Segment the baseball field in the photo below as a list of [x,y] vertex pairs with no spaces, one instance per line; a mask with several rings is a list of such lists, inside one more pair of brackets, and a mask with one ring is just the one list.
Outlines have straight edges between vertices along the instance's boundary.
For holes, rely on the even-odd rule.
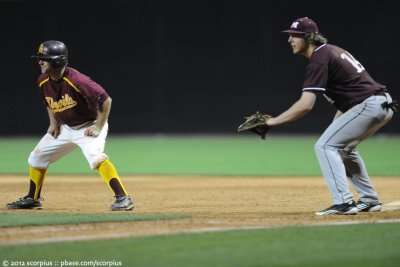
[[318,136],[270,136],[266,141],[245,134],[230,136],[110,136],[107,140],[106,151],[117,168],[127,189],[136,202],[133,212],[111,212],[107,209],[113,201],[112,192],[96,172],[91,170],[78,149],[50,167],[42,192],[45,200],[42,210],[5,210],[5,204],[25,195],[28,189],[27,158],[40,137],[0,138],[0,146],[3,152],[0,156],[0,259],[2,266],[175,266],[179,267],[206,266],[357,266],[369,267],[399,266],[400,256],[400,137],[379,135],[360,144],[359,149],[383,204],[383,211],[375,213],[362,213],[352,216],[333,216],[319,217],[312,212],[331,206],[331,197],[322,178],[313,148]]

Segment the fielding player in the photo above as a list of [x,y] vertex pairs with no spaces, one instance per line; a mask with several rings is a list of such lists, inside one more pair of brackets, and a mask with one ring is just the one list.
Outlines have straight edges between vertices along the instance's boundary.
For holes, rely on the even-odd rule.
[[47,132],[31,153],[28,160],[30,167],[30,187],[28,195],[6,205],[7,209],[34,209],[42,206],[41,190],[49,165],[79,146],[92,169],[96,169],[115,194],[115,201],[111,206],[111,210],[133,210],[133,201],[127,193],[113,164],[109,161],[108,157],[104,152],[105,143],[108,130],[108,119],[111,107],[111,98],[101,86],[88,77],[74,69],[67,66],[68,62],[68,53],[66,45],[59,41],[50,40],[41,44],[37,54],[31,57],[37,58],[42,73],[38,79],[39,90],[44,104],[46,106],[50,122]]
[[[333,206],[315,213],[319,215],[336,214],[355,214],[360,211],[379,211],[382,207],[376,191],[371,183],[364,163],[356,148],[359,143],[372,135],[388,122],[392,118],[395,107],[393,102],[385,87],[374,80],[360,63],[347,51],[334,45],[328,44],[326,39],[318,31],[316,23],[312,20],[306,17],[295,20],[289,29],[284,31],[289,34],[288,40],[294,54],[301,55],[308,59],[302,91],[300,99],[284,112],[278,116],[267,120],[266,125],[273,126],[278,125],[301,118],[313,108],[317,95],[321,93],[337,110],[333,121],[319,139],[315,145],[316,154],[327,185],[333,197]],[[347,181],[347,176],[359,194],[359,201],[355,202]]]

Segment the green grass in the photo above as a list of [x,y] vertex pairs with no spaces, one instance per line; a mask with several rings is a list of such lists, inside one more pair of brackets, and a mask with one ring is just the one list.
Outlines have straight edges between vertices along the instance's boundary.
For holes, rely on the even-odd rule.
[[137,214],[133,213],[121,214],[50,214],[23,214],[1,213],[0,216],[0,228],[8,227],[31,226],[51,225],[68,224],[93,223],[106,222],[138,221],[158,220],[178,219],[188,217],[183,215],[169,214]]
[[230,267],[242,267],[263,266],[286,267],[290,266],[325,267],[349,266],[354,267],[380,267],[399,266],[400,258],[400,223],[388,223],[384,224],[372,224],[337,226],[298,227],[258,230],[243,230],[212,233],[182,234],[177,235],[133,238],[110,240],[85,241],[65,243],[15,246],[0,247],[0,259],[25,261],[40,260],[46,260],[59,261],[63,260],[84,261],[92,260],[121,262],[122,266],[147,267],[161,266],[166,267],[202,267],[207,266]]
[[[271,136],[265,141],[251,135],[238,135],[225,136],[110,136],[107,140],[106,151],[121,174],[179,174],[218,175],[271,175],[320,176],[321,172],[313,148],[319,136]],[[370,174],[373,175],[400,176],[400,136],[377,136],[367,140],[359,145],[359,150],[365,161]],[[2,151],[8,152],[0,154],[0,174],[26,174],[28,170],[27,157],[41,137],[29,138],[0,138],[0,145]],[[78,147],[75,151],[50,166],[49,173],[56,174],[96,174],[89,166]]]
[[[374,267],[399,266],[400,258],[400,223],[395,223],[313,227],[296,227],[260,230],[246,230],[144,237],[108,240],[85,241],[34,245],[0,246],[0,261],[35,261],[52,260],[60,266],[61,260],[76,261],[100,260],[121,262],[122,266],[181,267],[202,266],[219,267],[284,266],[331,267],[329,266]],[[265,141],[246,134],[231,136],[111,136],[107,139],[106,152],[122,174],[176,174],[247,175],[272,175],[321,176],[320,170],[313,149],[318,136],[271,136]],[[359,149],[371,175],[387,175],[400,176],[400,136],[376,136],[359,145]],[[28,174],[27,157],[41,137],[28,138],[0,138],[0,174]],[[36,216],[32,214],[0,214],[0,226],[7,227],[14,225],[30,225],[34,223],[48,224],[62,222],[92,222],[95,216],[89,219],[85,215],[75,214],[57,214],[53,217],[43,214]],[[49,174],[98,174],[90,169],[79,149],[50,166]],[[146,215],[133,215],[104,214],[98,215],[101,220],[150,219],[141,217]]]

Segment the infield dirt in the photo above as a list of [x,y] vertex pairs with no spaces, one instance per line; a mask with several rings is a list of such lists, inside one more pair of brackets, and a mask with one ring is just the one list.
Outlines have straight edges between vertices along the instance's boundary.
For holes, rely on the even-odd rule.
[[[131,176],[122,178],[126,188],[135,200],[135,208],[132,212],[138,214],[182,214],[190,216],[184,219],[122,222],[114,223],[92,223],[67,225],[2,228],[0,234],[0,245],[36,243],[105,238],[111,238],[192,232],[212,231],[228,229],[255,228],[328,224],[333,223],[360,223],[367,222],[400,221],[400,209],[374,213],[360,213],[354,216],[335,215],[323,217],[316,216],[313,212],[331,206],[331,198],[322,177],[265,177],[213,176]],[[28,189],[28,179],[24,176],[0,176],[1,200],[0,213],[112,213],[108,209],[113,200],[113,194],[99,176],[58,176],[49,174],[43,187],[42,194],[45,199],[43,210],[6,210],[5,204],[25,195]],[[374,177],[373,181],[383,204],[399,201],[400,195],[400,177]]]

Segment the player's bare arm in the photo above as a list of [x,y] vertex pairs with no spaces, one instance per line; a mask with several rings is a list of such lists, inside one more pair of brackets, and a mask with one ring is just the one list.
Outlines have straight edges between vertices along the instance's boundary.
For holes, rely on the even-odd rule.
[[48,107],[47,106],[47,110],[49,118],[49,123],[50,121],[49,127],[47,131],[47,133],[51,134],[55,139],[59,136],[60,132],[60,126],[59,122],[56,119],[52,110]]
[[95,137],[99,135],[103,127],[107,121],[110,113],[112,100],[109,96],[100,106],[97,114],[96,123],[85,130],[85,135],[87,136],[91,136]]
[[292,121],[296,120],[302,117],[312,110],[316,101],[316,96],[314,93],[310,92],[303,92],[299,100],[294,103],[289,109],[279,115],[279,116],[271,118],[267,120],[266,124],[270,126],[274,126],[286,123]]
[[106,122],[107,122],[110,112],[111,108],[112,100],[109,96],[100,106],[98,112],[95,125],[96,125],[97,128],[102,129]]

